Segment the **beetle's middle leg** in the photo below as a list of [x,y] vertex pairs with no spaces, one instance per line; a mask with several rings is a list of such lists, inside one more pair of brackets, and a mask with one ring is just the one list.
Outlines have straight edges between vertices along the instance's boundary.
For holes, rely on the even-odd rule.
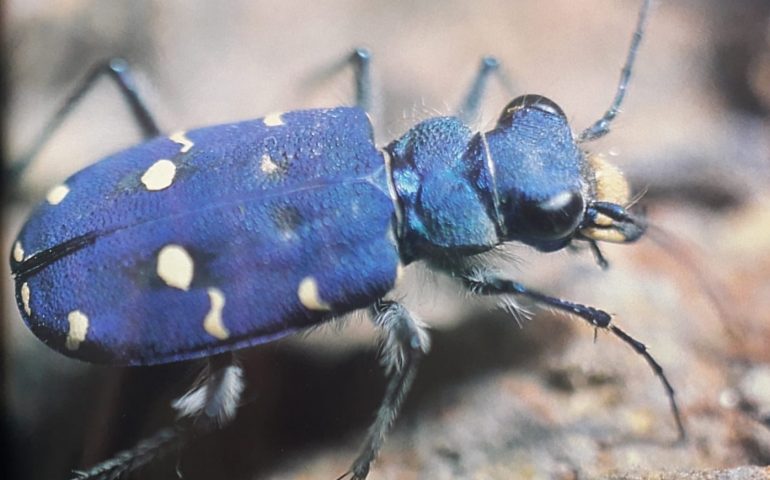
[[235,416],[241,397],[244,388],[243,371],[232,352],[227,352],[209,358],[203,371],[191,389],[181,397],[175,400],[172,405],[177,411],[180,418],[189,417],[196,423],[197,428],[206,429],[214,426],[221,427],[230,422]]
[[509,78],[506,74],[497,58],[490,56],[484,56],[482,60],[472,83],[464,97],[457,111],[457,115],[463,122],[468,123],[477,120],[477,118],[482,101],[486,92],[490,77],[495,76],[509,95],[512,96],[514,91],[513,86]]
[[428,352],[430,344],[427,332],[422,324],[411,315],[403,305],[389,301],[380,300],[370,308],[376,325],[384,330],[385,336],[382,348],[382,362],[389,377],[384,397],[373,422],[369,429],[366,439],[360,453],[353,463],[349,471],[341,476],[338,480],[350,475],[353,480],[363,480],[368,474],[371,462],[375,459],[387,433],[398,414],[403,401],[410,388],[415,376],[420,359]]

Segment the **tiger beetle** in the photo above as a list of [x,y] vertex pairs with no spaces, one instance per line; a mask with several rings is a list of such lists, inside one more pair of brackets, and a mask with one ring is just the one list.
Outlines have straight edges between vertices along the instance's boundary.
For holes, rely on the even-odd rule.
[[363,308],[384,334],[384,361],[389,377],[384,397],[359,454],[342,478],[365,479],[411,385],[419,362],[430,348],[426,327],[389,294],[399,282],[406,266],[417,262],[453,278],[473,295],[498,296],[505,305],[520,297],[585,320],[590,326],[612,333],[645,359],[664,386],[680,437],[685,433],[672,386],[645,346],[615,325],[605,311],[540,293],[512,279],[494,267],[495,253],[504,243],[517,242],[550,253],[585,241],[602,267],[607,265],[596,242],[632,243],[645,233],[646,221],[628,211],[631,192],[621,172],[601,157],[584,153],[583,145],[607,134],[623,102],[652,1],[644,0],[612,104],[600,119],[575,137],[560,106],[542,95],[523,95],[508,103],[491,131],[473,133],[463,120],[475,117],[487,80],[501,73],[496,59],[486,57],[463,104],[462,116],[426,119],[383,148],[376,148],[366,110],[370,104],[370,54],[358,48],[347,62],[355,69],[357,106],[271,114],[259,119],[163,135],[140,97],[126,62],[117,59],[96,67],[51,120],[14,172],[20,174],[61,122],[98,79],[106,76],[116,81],[147,141],[105,158],[55,186],[25,224],[13,246],[10,259],[19,310],[29,329],[52,349],[83,361],[119,365],[148,365],[207,358],[206,373],[174,404],[180,423],[78,476],[82,478],[113,478],[138,467],[191,432],[232,421],[243,389],[242,372],[233,351],[269,342]]

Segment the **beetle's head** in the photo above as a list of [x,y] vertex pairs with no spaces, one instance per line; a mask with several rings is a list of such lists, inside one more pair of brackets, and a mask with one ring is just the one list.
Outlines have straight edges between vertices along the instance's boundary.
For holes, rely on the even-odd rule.
[[543,251],[554,251],[567,246],[572,240],[605,241],[620,243],[632,242],[640,237],[645,229],[644,222],[625,210],[630,201],[630,189],[620,170],[598,156],[586,156],[573,136],[565,114],[560,107],[547,98],[537,95],[526,95],[517,98],[506,106],[494,129],[482,136],[496,195],[495,206],[499,226],[505,241],[513,240],[523,242]]

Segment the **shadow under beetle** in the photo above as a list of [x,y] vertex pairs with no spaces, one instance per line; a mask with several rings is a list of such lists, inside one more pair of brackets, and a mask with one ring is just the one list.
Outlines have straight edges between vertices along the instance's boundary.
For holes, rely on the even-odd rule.
[[[644,357],[665,387],[681,437],[685,433],[671,387],[662,370],[644,346],[613,324],[607,312],[539,293],[498,273],[483,254],[507,242],[519,242],[549,253],[582,241],[589,244],[601,266],[607,266],[596,242],[634,242],[646,231],[644,221],[628,212],[630,190],[620,171],[598,156],[585,155],[580,144],[606,135],[622,103],[651,2],[644,0],[615,98],[605,115],[575,139],[562,109],[546,97],[526,94],[508,103],[492,131],[474,133],[456,116],[424,120],[381,150],[376,147],[365,109],[369,104],[369,53],[358,49],[350,60],[356,70],[357,106],[273,114],[260,119],[163,135],[136,91],[127,64],[116,59],[95,69],[50,122],[14,173],[19,174],[90,86],[105,73],[117,81],[148,141],[109,157],[77,173],[52,190],[24,226],[12,248],[11,261],[20,313],[33,332],[51,348],[84,361],[124,365],[147,365],[208,357],[208,369],[190,391],[173,403],[182,418],[178,424],[78,476],[82,478],[113,478],[141,465],[192,430],[226,423],[234,417],[243,387],[241,369],[231,351],[268,342],[362,308],[385,333],[385,359],[389,376],[386,393],[358,457],[343,477],[365,478],[412,382],[420,359],[430,349],[427,331],[404,306],[387,298],[406,265],[417,261],[455,278],[474,294],[523,297],[582,318],[592,326],[610,331]],[[464,119],[476,113],[486,80],[498,70],[496,60],[486,58],[464,103]]]

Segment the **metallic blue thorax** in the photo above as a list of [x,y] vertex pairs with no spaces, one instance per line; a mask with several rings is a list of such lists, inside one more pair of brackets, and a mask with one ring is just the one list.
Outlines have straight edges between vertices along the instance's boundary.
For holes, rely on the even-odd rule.
[[467,126],[454,117],[442,117],[427,120],[417,125],[387,148],[392,157],[394,185],[404,210],[404,219],[401,227],[402,253],[408,260],[445,254],[469,254],[488,249],[499,243],[492,210],[491,181],[486,167],[484,154],[472,146],[473,135]]

